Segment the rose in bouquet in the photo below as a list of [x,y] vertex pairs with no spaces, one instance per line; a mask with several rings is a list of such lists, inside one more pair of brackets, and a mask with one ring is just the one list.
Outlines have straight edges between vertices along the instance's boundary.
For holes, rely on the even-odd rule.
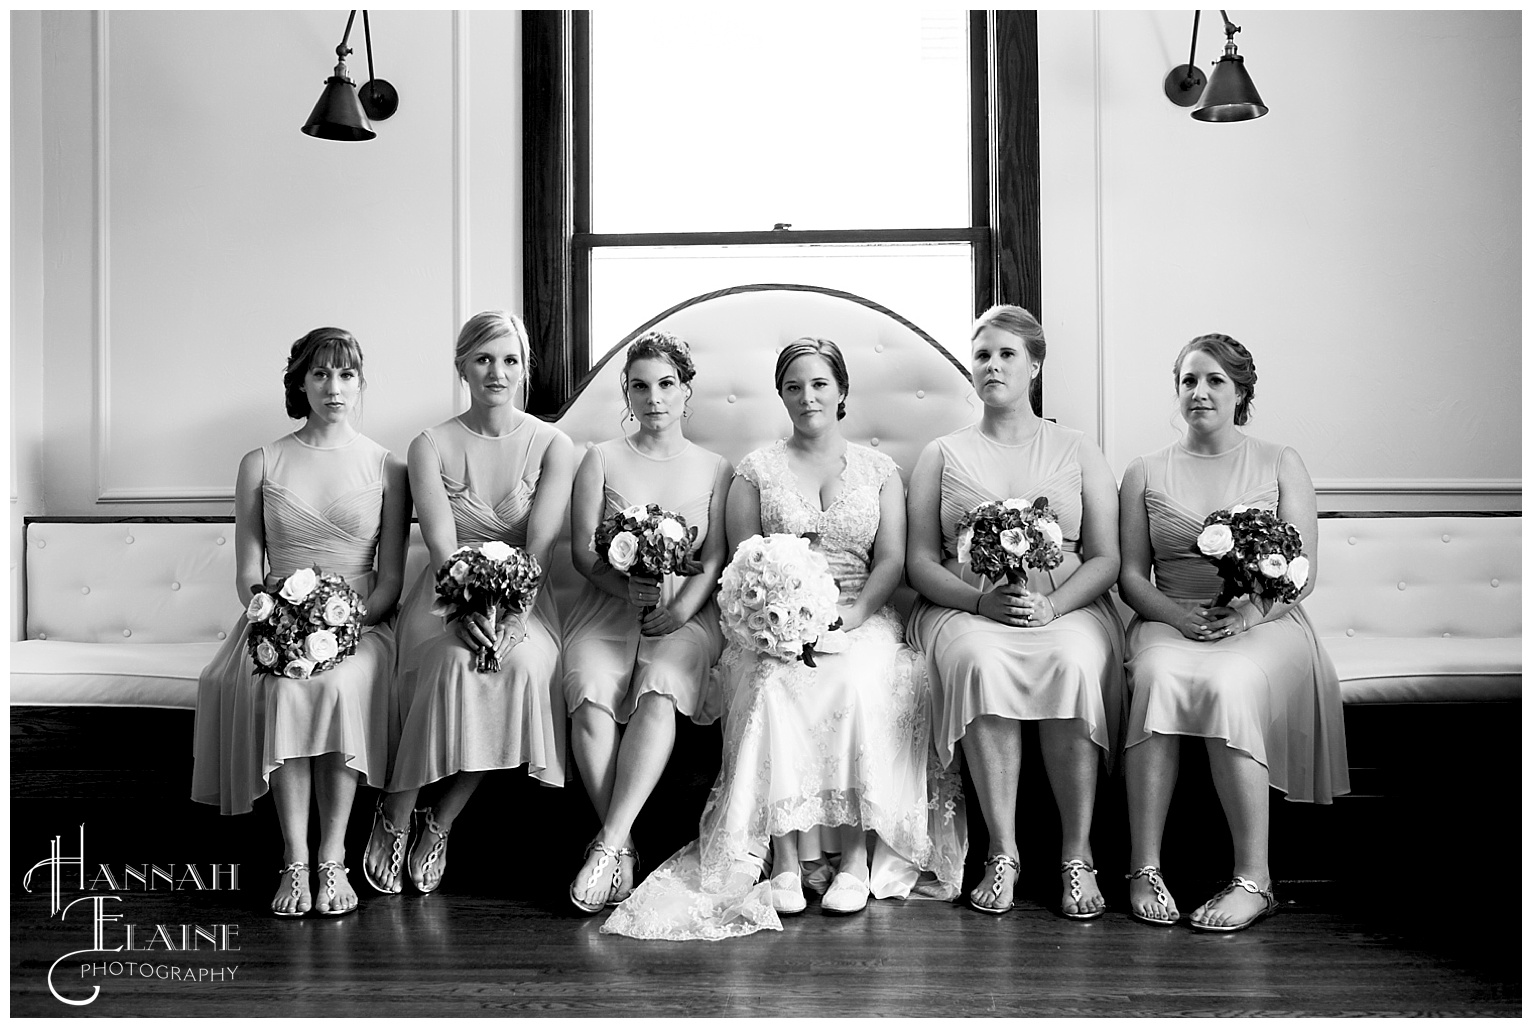
[[[688,527],[683,516],[652,504],[634,505],[603,519],[592,536],[589,549],[596,554],[596,571],[602,571],[609,567],[628,576],[659,579],[668,574],[691,576],[702,572],[701,564],[693,556],[697,531],[695,526]],[[646,614],[653,608],[645,608],[642,614]]]
[[816,645],[824,652],[832,634],[842,623],[837,611],[839,592],[824,555],[813,548],[809,539],[789,534],[754,536],[742,542],[721,577],[719,599],[722,626],[726,634],[749,649],[783,661],[801,660],[813,668]]
[[366,608],[360,597],[340,575],[309,567],[296,569],[273,588],[252,587],[253,595],[245,613],[250,627],[247,644],[257,672],[303,680],[331,669],[355,652]]
[[[531,607],[542,579],[543,571],[537,559],[525,550],[499,541],[488,541],[475,545],[461,546],[451,554],[437,571],[435,581],[436,598],[431,613],[444,617],[447,624],[476,614],[489,620],[491,638],[503,619],[522,615]],[[498,655],[493,647],[482,647],[477,653],[475,667],[480,672],[499,671],[501,667]]]
[[1248,594],[1264,614],[1275,602],[1294,603],[1309,577],[1309,561],[1302,553],[1302,537],[1296,528],[1269,511],[1238,505],[1209,514],[1196,541],[1196,551],[1215,565],[1223,585],[1212,605],[1220,607],[1227,606],[1237,597]]
[[981,503],[958,521],[957,561],[970,564],[975,572],[995,582],[1003,579],[1011,584],[1024,583],[1027,568],[1049,571],[1062,563],[1063,534],[1046,496],[1032,501],[1015,498]]

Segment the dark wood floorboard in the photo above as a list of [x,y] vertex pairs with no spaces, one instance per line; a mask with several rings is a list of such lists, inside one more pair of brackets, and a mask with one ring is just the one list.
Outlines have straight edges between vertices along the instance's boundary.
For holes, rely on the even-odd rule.
[[600,918],[568,916],[551,897],[537,902],[451,889],[429,897],[364,895],[363,909],[347,918],[282,921],[262,914],[271,876],[260,876],[236,892],[124,893],[120,909],[134,924],[238,923],[238,953],[139,953],[134,960],[184,968],[239,967],[232,980],[189,983],[125,976],[81,977],[78,962],[54,978],[66,995],[79,999],[96,983],[103,991],[92,1006],[67,1009],[47,993],[48,964],[87,939],[83,926],[49,921],[46,895],[17,892],[12,902],[12,1015],[268,1015],[815,1016],[1517,1015],[1521,1012],[1519,939],[1477,946],[1379,924],[1376,912],[1355,911],[1329,889],[1300,890],[1272,919],[1241,935],[1213,936],[1142,926],[1115,910],[1099,922],[1076,925],[1032,905],[998,918],[932,900],[876,902],[860,917],[826,918],[815,905],[777,931],[716,943],[651,943],[598,934]]

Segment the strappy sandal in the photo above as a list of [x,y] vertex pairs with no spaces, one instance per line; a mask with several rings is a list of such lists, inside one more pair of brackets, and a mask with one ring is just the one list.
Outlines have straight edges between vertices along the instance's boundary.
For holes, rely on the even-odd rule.
[[1175,909],[1158,867],[1153,865],[1146,865],[1124,876],[1130,881],[1146,876],[1155,891],[1155,898],[1162,908],[1173,911],[1173,915],[1167,919],[1155,918],[1143,913],[1135,906],[1130,903],[1130,911],[1133,918],[1143,923],[1156,926],[1173,926],[1179,922],[1180,914]]
[[410,870],[410,878],[416,889],[423,894],[434,892],[439,886],[444,873],[444,868],[439,874],[435,882],[427,887],[426,876],[439,862],[444,864],[443,859],[450,830],[442,828],[434,817],[434,808],[417,808],[413,813],[424,821],[424,827],[411,844],[408,856],[409,863],[413,863],[415,856],[427,832],[436,836],[436,841],[432,843],[425,855],[418,876],[414,870]]
[[[296,905],[301,895],[300,885],[305,884],[309,865],[305,862],[294,862],[280,869],[279,875],[290,877],[290,895]],[[291,918],[304,916],[308,911],[298,909],[288,910],[278,910],[274,898],[271,909],[274,916]]]
[[1192,920],[1188,922],[1194,930],[1227,933],[1242,931],[1276,911],[1277,905],[1273,891],[1269,889],[1261,889],[1255,881],[1241,876],[1235,876],[1231,881],[1205,903],[1204,906],[1214,903],[1231,893],[1236,887],[1265,900],[1265,907],[1243,922],[1225,925],[1216,925]]
[[992,892],[997,898],[1001,895],[1002,881],[1002,872],[1008,871],[1011,877],[1011,887],[1013,895],[1016,879],[1019,875],[1019,861],[1003,853],[988,857],[983,864],[990,877],[987,885],[982,883],[968,894],[968,903],[974,909],[991,915],[1002,915],[1014,907],[1014,899],[1002,906],[987,906],[979,902],[976,898],[981,891]]
[[[406,844],[411,831],[408,817],[403,828],[399,828],[385,816],[383,803],[380,799],[375,810],[373,824],[364,858],[364,876],[368,884],[377,891],[384,894],[398,894],[402,892],[402,879],[401,870],[406,852]],[[373,840],[380,822],[384,832],[390,840],[391,851],[388,863],[388,878],[394,883],[390,889],[373,876],[369,868],[370,859],[375,856]]]
[[324,861],[317,866],[324,879],[325,898],[331,906],[316,912],[324,916],[341,916],[355,912],[358,904],[344,909],[335,909],[333,904],[338,894],[336,887],[336,880],[339,875],[347,875],[349,870],[338,861]]
[[570,901],[578,909],[587,914],[598,913],[609,905],[610,897],[621,885],[621,875],[620,859],[624,850],[610,847],[594,839],[585,849],[581,870],[584,871],[584,863],[589,861],[592,852],[599,854],[598,858],[587,879],[588,884],[593,885],[608,874],[606,868],[610,866],[611,890],[606,899],[596,904],[590,904],[580,900],[576,894],[576,887],[580,879],[579,873],[571,884],[568,891]]
[[[636,885],[640,870],[640,858],[633,848],[624,847],[617,850],[618,859],[631,858],[632,864],[631,879]],[[614,887],[614,891],[606,903],[606,907],[615,907],[625,900],[632,894],[633,888],[631,887],[619,894],[620,885]],[[619,869],[619,882],[620,880],[620,867]]]
[[1085,873],[1096,875],[1094,867],[1079,859],[1071,859],[1062,863],[1060,872],[1069,876],[1069,897],[1077,907],[1075,912],[1064,910],[1061,905],[1060,911],[1066,918],[1084,921],[1099,919],[1103,914],[1104,908],[1088,911],[1079,910],[1083,894],[1080,885],[1080,876]]

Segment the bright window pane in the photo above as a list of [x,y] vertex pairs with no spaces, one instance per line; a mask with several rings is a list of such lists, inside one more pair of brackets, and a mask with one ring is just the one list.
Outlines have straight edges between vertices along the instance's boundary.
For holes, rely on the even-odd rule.
[[591,231],[599,233],[769,230],[778,222],[802,229],[961,227],[970,225],[967,12],[822,6],[720,5],[690,15],[638,4],[603,6],[591,14]]
[[712,291],[748,283],[810,284],[850,292],[887,308],[914,324],[967,362],[967,333],[972,320],[972,251],[968,243],[903,244],[645,247],[599,248],[592,257],[592,364],[637,327],[687,299]]

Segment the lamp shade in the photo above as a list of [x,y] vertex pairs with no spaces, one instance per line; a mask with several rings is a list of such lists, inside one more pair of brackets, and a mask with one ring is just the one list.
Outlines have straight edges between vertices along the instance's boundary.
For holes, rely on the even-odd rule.
[[1231,44],[1223,57],[1216,61],[1199,103],[1190,115],[1195,119],[1206,122],[1232,122],[1255,119],[1269,112],[1244,66],[1243,58],[1233,51]]
[[344,141],[363,141],[372,139],[376,136],[359,100],[355,87],[343,62],[337,64],[334,75],[326,80],[325,88],[302,130],[306,134],[319,138]]

